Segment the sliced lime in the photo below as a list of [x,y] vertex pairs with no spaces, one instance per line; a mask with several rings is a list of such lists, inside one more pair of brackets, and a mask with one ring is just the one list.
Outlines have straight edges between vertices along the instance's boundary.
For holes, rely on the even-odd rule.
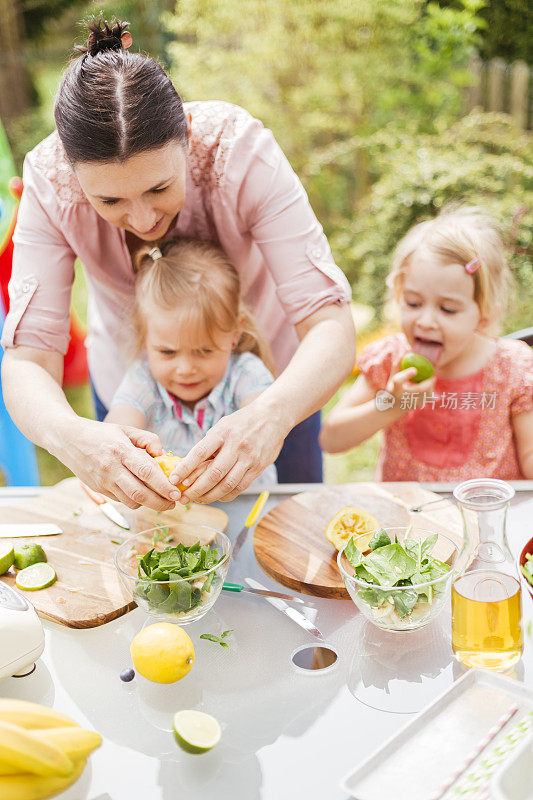
[[29,544],[18,545],[14,549],[14,564],[17,569],[22,570],[37,563],[46,562],[47,558],[45,553],[41,545],[33,543]]
[[38,563],[23,569],[17,573],[16,580],[16,584],[20,589],[33,591],[43,589],[49,587],[56,581],[57,577],[55,570],[49,563]]
[[8,571],[14,562],[14,549],[12,543],[8,542],[0,542],[0,575],[2,575]]
[[173,726],[176,740],[182,749],[189,753],[200,754],[209,751],[219,742],[222,734],[218,721],[211,715],[195,710],[184,710],[176,713],[174,717]]

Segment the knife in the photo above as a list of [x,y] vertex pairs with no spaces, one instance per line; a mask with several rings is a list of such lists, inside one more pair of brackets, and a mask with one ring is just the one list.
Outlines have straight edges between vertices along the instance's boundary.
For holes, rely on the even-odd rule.
[[80,484],[82,488],[86,493],[99,507],[102,512],[115,524],[127,530],[130,530],[130,525],[124,517],[108,500],[105,496],[93,490],[82,482],[80,480]]
[[232,550],[231,556],[233,560],[241,548],[247,536],[249,529],[256,523],[257,519],[263,508],[269,496],[269,491],[264,490],[258,497],[256,502],[247,518],[244,526],[236,538]]
[[[320,631],[299,611],[289,606],[281,599],[268,596],[264,596],[264,599],[276,608],[285,614],[291,619],[305,630],[320,640],[325,641],[324,637]],[[266,590],[266,588],[256,581],[246,577],[245,580],[251,587],[258,589]]]
[[273,597],[301,604],[305,602],[301,599],[296,597],[281,593],[264,589],[259,589],[247,587],[240,584],[229,583],[225,582],[222,587],[222,589],[227,591],[251,593],[267,597]]

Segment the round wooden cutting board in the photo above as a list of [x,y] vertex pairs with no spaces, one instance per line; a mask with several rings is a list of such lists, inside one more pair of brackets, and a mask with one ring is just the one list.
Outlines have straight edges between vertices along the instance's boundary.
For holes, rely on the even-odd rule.
[[[444,500],[435,507],[429,506],[426,513],[410,514],[408,508],[412,505],[438,499],[438,496],[414,484],[392,484],[356,483],[326,486],[291,497],[274,508],[259,521],[254,533],[254,550],[259,565],[270,577],[288,588],[308,594],[331,598],[348,598],[348,594],[336,563],[337,551],[324,535],[327,524],[338,511],[346,506],[364,509],[377,518],[383,527],[406,526],[412,522],[414,530],[426,530],[443,533],[459,544],[463,536],[459,512],[451,502]],[[450,557],[454,548],[434,549],[435,556],[444,560]]]

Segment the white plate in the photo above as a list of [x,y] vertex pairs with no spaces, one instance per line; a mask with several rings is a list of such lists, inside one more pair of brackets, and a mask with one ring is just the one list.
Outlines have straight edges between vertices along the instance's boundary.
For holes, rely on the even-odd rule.
[[483,740],[487,733],[514,704],[520,708],[510,724],[515,724],[533,709],[533,692],[519,682],[481,670],[471,670],[353,771],[341,781],[341,789],[358,800],[428,800],[441,788],[463,763],[468,754]]

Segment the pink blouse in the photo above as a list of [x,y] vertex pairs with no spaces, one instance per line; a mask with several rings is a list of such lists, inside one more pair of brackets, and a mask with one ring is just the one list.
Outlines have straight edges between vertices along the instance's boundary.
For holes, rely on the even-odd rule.
[[[533,350],[522,341],[499,339],[494,354],[484,368],[473,374],[455,379],[437,378],[433,394],[427,396],[421,409],[407,411],[405,416],[385,429],[378,464],[377,479],[385,481],[458,481],[478,477],[492,477],[507,480],[522,479],[513,437],[512,416],[533,409]],[[403,333],[398,333],[372,343],[364,349],[359,359],[359,369],[374,389],[384,391],[393,364],[411,349]],[[399,400],[408,408],[408,396]]]
[[[278,373],[284,369],[299,344],[294,326],[324,305],[347,302],[352,295],[348,281],[334,262],[326,237],[309,204],[306,193],[270,131],[241,108],[221,101],[184,103],[185,113],[192,116],[191,148],[188,160],[185,204],[178,217],[175,230],[181,235],[215,241],[225,250],[240,274],[243,298],[272,346]],[[65,353],[68,347],[70,300],[75,258],[79,257],[86,271],[88,283],[88,363],[97,392],[107,407],[126,369],[131,332],[128,325],[134,290],[134,275],[124,231],[103,220],[88,201],[68,163],[56,131],[26,155],[23,174],[24,187],[14,238],[13,274],[9,285],[10,307],[1,339],[4,348],[22,345]]]

